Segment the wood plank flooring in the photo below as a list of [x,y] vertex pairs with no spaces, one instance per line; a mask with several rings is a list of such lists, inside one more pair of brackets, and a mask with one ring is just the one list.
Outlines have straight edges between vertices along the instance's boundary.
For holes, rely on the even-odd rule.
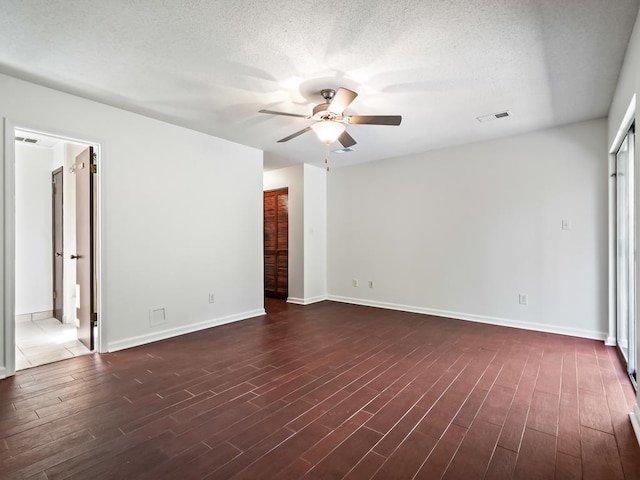
[[329,302],[304,307],[267,300],[268,315],[116,353],[88,355],[19,372],[15,377],[0,381],[0,477],[39,479],[230,479],[510,479],[640,479],[640,450],[628,418],[635,396],[614,349],[596,341]]

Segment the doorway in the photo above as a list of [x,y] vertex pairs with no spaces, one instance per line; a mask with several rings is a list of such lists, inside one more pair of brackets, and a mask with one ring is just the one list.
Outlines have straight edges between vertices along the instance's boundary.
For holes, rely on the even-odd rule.
[[277,298],[286,300],[288,296],[288,188],[263,192],[264,228],[264,281],[265,297]]
[[634,144],[634,128],[633,124],[624,137],[615,155],[615,266],[615,312],[616,344],[621,356],[626,364],[627,371],[635,387],[636,383],[637,358],[636,345],[637,316],[636,307],[636,282],[635,273],[636,269],[635,248],[636,243],[635,210],[635,167]]
[[[96,211],[94,199],[98,197],[94,182],[96,156],[90,143],[58,137],[50,134],[15,128],[14,164],[15,214],[14,223],[14,274],[15,302],[13,306],[15,317],[14,333],[15,369],[18,370],[90,353],[94,348],[97,331],[95,327],[97,287],[95,271],[95,228],[92,219]],[[89,284],[83,285],[78,270],[88,271]]]

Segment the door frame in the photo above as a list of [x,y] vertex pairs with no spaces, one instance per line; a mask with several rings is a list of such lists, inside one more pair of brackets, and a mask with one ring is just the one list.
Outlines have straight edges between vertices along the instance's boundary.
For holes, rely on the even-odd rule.
[[[636,201],[635,188],[636,180],[634,147],[635,139],[633,124],[626,134],[616,152],[615,189],[615,221],[616,257],[615,261],[616,279],[615,283],[616,321],[616,343],[619,353],[626,365],[627,372],[635,383],[636,367],[636,331],[637,327],[636,286],[636,260],[635,256],[636,242],[636,215],[635,211]],[[620,171],[620,151],[626,141],[627,150],[625,170]],[[626,338],[621,340],[621,328],[626,330]],[[626,277],[621,285],[621,272],[626,272]],[[624,207],[622,222],[620,209],[621,201]],[[621,223],[626,231],[620,236]],[[621,177],[625,184],[621,188]],[[621,265],[621,254],[624,258]],[[621,239],[624,243],[621,249]]]
[[[617,210],[617,179],[615,174],[617,170],[617,154],[625,138],[636,121],[636,95],[634,94],[631,99],[621,123],[609,149],[608,175],[609,179],[609,253],[608,272],[609,282],[608,295],[609,303],[608,307],[609,327],[608,335],[605,344],[609,346],[617,346]],[[636,244],[632,247],[636,251],[638,239],[638,219],[640,197],[637,193],[640,182],[640,169],[636,163],[637,157],[637,150],[633,144],[633,150],[636,158],[630,160],[634,162],[634,180],[636,188],[636,195],[634,208],[635,214],[635,229],[634,236]],[[635,354],[639,353],[637,348],[640,343],[640,328],[638,328],[638,318],[636,318],[636,325],[635,338],[629,338],[629,343],[634,342]],[[636,279],[640,279],[638,264],[636,261],[631,273]],[[640,313],[640,296],[636,292],[634,310]],[[635,385],[635,380],[630,374],[631,380]],[[636,356],[636,369],[638,368]]]
[[[290,236],[289,193],[289,189],[288,185],[283,187],[275,188],[263,190],[263,216],[265,207],[264,202],[264,195],[268,193],[281,192],[286,192],[287,196],[287,267],[287,295],[281,300],[289,301],[290,270],[290,257],[289,253],[290,241],[289,234]],[[264,281],[264,273],[265,269],[264,258],[264,241],[263,243],[263,250],[262,254],[263,268],[263,283]],[[277,261],[278,257],[277,252],[277,241],[276,244],[276,271],[277,273]],[[266,295],[266,285],[263,284],[263,295]],[[265,227],[264,222],[263,223],[263,236]],[[276,212],[277,210],[277,201],[276,203]],[[277,283],[277,275],[276,273],[276,283]],[[276,296],[274,298],[281,298]],[[276,293],[277,291],[277,285],[276,286]],[[276,217],[277,219],[277,212]],[[277,231],[277,224],[276,229]]]
[[[56,301],[61,293],[57,291],[56,286],[57,269],[56,264],[57,253],[55,248],[56,244],[56,238],[57,228],[61,229],[62,253],[61,291],[62,289],[61,299],[62,311],[60,321],[64,323],[64,283],[65,279],[64,270],[64,205],[64,165],[52,171],[51,175],[52,179],[51,185],[54,192],[52,192],[52,253],[53,275],[53,308],[55,319],[56,305]],[[60,185],[62,185],[60,192],[62,206],[59,219],[57,219],[56,214],[55,196],[57,191],[58,184],[53,181],[57,174],[60,174]]]
[[97,155],[97,179],[94,183],[95,213],[94,225],[95,243],[94,257],[96,285],[96,309],[98,313],[98,319],[96,351],[101,353],[106,351],[107,340],[102,320],[104,314],[103,303],[103,286],[101,280],[103,260],[102,248],[103,242],[103,202],[102,165],[104,158],[102,145],[101,141],[82,139],[83,135],[75,135],[44,126],[31,125],[27,122],[17,122],[5,117],[4,122],[4,128],[2,132],[4,147],[4,164],[2,172],[4,176],[4,195],[1,200],[4,217],[4,226],[3,249],[4,259],[3,271],[4,289],[3,294],[4,342],[5,368],[0,367],[0,379],[15,374],[15,237],[15,147],[14,135],[15,129],[23,130],[58,138],[62,140],[92,146]]

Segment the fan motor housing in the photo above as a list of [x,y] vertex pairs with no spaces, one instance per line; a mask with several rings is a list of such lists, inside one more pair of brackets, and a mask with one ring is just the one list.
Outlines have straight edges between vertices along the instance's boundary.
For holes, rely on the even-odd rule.
[[325,103],[319,104],[313,108],[313,112],[311,118],[318,121],[322,120],[343,121],[344,119],[342,115],[337,115],[333,113],[328,110],[330,103],[329,102]]

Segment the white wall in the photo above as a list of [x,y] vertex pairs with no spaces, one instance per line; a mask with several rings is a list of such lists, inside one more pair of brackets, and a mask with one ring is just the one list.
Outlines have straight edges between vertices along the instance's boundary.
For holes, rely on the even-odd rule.
[[288,188],[288,219],[289,223],[288,254],[289,261],[288,270],[288,300],[298,303],[302,303],[304,298],[304,179],[304,165],[297,165],[291,167],[265,172],[263,176],[263,187],[264,191]]
[[[101,349],[113,350],[225,322],[257,315],[263,313],[262,240],[262,155],[261,151],[8,77],[0,75],[0,116],[17,126],[101,144],[99,174],[102,201],[101,222]],[[163,305],[166,310],[166,324],[150,326],[149,308]],[[9,354],[3,337],[1,374]],[[216,293],[216,303],[208,304],[208,292]],[[2,156],[2,165],[11,159],[5,159],[6,144]]]
[[327,293],[327,173],[325,169],[305,164],[304,169],[304,294],[305,304],[326,299]]
[[[332,299],[605,339],[607,327],[607,186],[606,121],[596,120],[509,138],[333,170],[328,177],[328,233],[329,294]],[[529,294],[529,305],[518,304],[518,293]],[[571,220],[571,230],[561,230],[562,218]],[[352,287],[352,279],[359,279],[359,287]],[[368,280],[375,281],[373,290],[368,287]]]
[[15,145],[16,159],[15,177],[16,181],[15,196],[16,228],[15,255],[16,274],[15,297],[15,310],[17,315],[52,310],[52,209],[51,176],[53,168],[54,157],[52,149],[20,143]]
[[[640,100],[640,13],[639,13],[631,36],[610,109],[608,121],[608,147],[614,146],[615,139],[621,129],[627,110],[635,95],[636,106],[633,115],[636,120],[635,151],[635,168],[636,175],[635,179],[636,191],[636,212],[640,212],[640,196],[637,191],[640,184],[640,143],[638,139],[638,115],[637,111]],[[639,396],[631,417],[633,427],[637,437],[640,442],[640,396]],[[636,350],[640,352],[640,328],[638,327],[636,339]],[[640,241],[639,221],[636,216],[636,242]],[[636,293],[636,312],[640,312],[640,294]],[[640,268],[637,261],[635,277],[640,279]],[[636,252],[639,249],[636,244]]]

